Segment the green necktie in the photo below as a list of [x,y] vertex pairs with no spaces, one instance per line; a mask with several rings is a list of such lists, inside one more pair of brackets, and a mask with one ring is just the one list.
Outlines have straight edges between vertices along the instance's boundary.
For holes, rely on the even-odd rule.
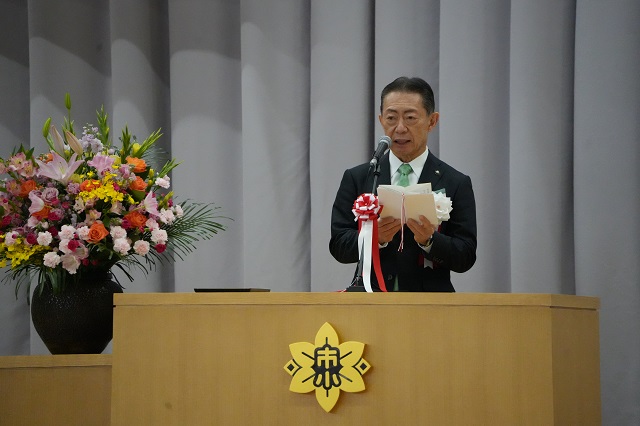
[[[409,186],[409,174],[413,171],[411,166],[407,163],[403,163],[398,169],[400,175],[399,179],[397,183],[400,186],[404,187]],[[399,291],[398,282],[398,277],[396,276],[394,283],[393,291]]]
[[409,186],[409,175],[413,171],[411,166],[407,163],[403,163],[398,169],[400,176],[398,181],[398,185],[404,187]]

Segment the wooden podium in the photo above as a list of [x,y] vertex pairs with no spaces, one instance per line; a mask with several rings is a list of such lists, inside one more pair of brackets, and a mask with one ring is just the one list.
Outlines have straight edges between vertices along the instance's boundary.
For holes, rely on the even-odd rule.
[[110,424],[111,368],[111,355],[50,355],[6,356],[0,357],[0,425],[21,426],[45,425],[50,426],[106,426]]
[[[113,425],[149,424],[158,425],[323,425],[327,424],[426,425],[600,425],[601,419],[599,365],[599,301],[595,298],[549,294],[302,293],[209,293],[115,294],[111,421]],[[300,394],[289,391],[291,377],[283,368],[291,358],[289,343],[313,342],[317,332],[326,321],[332,325],[341,341],[357,341],[366,344],[363,355],[372,367],[363,377],[367,389],[359,393],[342,392],[334,409],[328,413],[319,406],[314,393]]]

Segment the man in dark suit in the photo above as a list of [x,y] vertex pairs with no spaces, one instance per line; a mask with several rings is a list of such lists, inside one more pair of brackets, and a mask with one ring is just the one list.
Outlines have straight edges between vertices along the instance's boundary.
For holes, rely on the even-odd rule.
[[[455,291],[450,279],[450,271],[462,273],[470,269],[476,261],[476,223],[475,200],[470,178],[435,157],[427,148],[428,134],[438,123],[439,113],[435,111],[434,93],[428,83],[419,78],[400,77],[385,87],[381,94],[381,112],[379,119],[385,133],[391,140],[390,152],[381,159],[378,184],[410,184],[431,182],[433,191],[443,190],[453,203],[449,220],[439,225],[430,223],[426,217],[421,215],[419,221],[409,219],[405,228],[403,248],[399,251],[401,236],[400,218],[385,217],[383,208],[378,224],[381,268],[387,290],[404,291],[449,292]],[[341,263],[358,263],[358,225],[352,212],[353,203],[360,194],[372,192],[374,173],[367,162],[345,171],[332,210],[330,253]],[[371,273],[372,287],[378,288],[375,274]],[[404,169],[408,163],[411,167],[408,177]]]

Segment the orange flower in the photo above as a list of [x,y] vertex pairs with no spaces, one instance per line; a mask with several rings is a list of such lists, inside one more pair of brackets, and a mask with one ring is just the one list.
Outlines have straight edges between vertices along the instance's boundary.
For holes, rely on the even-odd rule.
[[147,184],[141,177],[137,176],[136,175],[136,180],[130,184],[129,188],[133,190],[139,191],[143,191],[147,188]]
[[126,158],[127,163],[134,166],[133,171],[135,173],[142,173],[146,170],[147,166],[145,160],[144,160],[140,158],[130,157],[130,156]]
[[106,237],[109,233],[105,227],[101,222],[96,222],[90,227],[87,241],[90,243],[97,243]]
[[48,163],[52,161],[53,161],[54,155],[53,157],[53,153],[49,152],[50,153],[43,154],[43,162]]
[[29,194],[31,190],[33,190],[37,188],[37,183],[33,180],[28,180],[21,183],[19,193],[18,195],[21,197],[28,197]]
[[40,211],[36,212],[31,215],[41,221],[46,220],[51,209],[49,206],[44,206]]
[[124,218],[125,219],[126,219],[132,227],[137,228],[141,228],[146,224],[147,218],[145,215],[136,210],[129,212]]
[[80,191],[85,192],[89,192],[101,186],[101,182],[98,180],[84,180],[80,185]]

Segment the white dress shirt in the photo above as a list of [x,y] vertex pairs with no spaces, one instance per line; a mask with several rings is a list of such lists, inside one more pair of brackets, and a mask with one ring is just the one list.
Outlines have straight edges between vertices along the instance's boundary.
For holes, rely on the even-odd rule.
[[[425,152],[408,163],[411,167],[413,171],[408,175],[409,185],[413,185],[417,184],[429,154],[429,150],[427,148]],[[399,159],[390,151],[389,156],[391,179],[391,184],[397,185],[400,177],[399,167],[404,163]]]

